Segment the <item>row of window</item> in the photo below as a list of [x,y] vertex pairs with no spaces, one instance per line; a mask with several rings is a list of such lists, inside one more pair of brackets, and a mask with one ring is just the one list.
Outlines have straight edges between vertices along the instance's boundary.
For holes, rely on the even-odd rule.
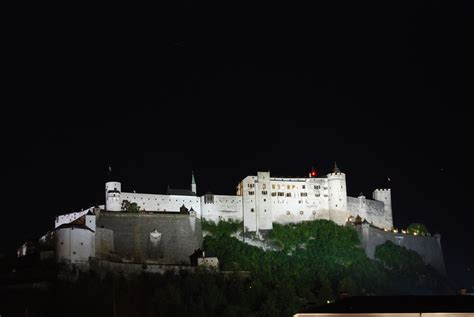
[[[279,193],[273,192],[272,191],[271,196],[276,196],[278,195],[280,197],[292,197],[292,194],[290,193],[286,193],[286,196],[284,192],[277,192]],[[308,195],[308,193],[304,192],[299,194],[302,197],[307,197]],[[248,193],[249,195],[253,195],[256,193],[253,191],[249,191]],[[266,195],[269,193],[266,191],[262,191],[262,195]],[[320,197],[320,194],[316,192],[315,197]],[[328,197],[327,193],[326,195],[325,193],[324,197]],[[296,193],[294,197],[297,197]]]
[[[286,189],[290,190],[291,189],[297,189],[297,186],[293,184],[294,185],[286,185],[272,184],[272,189],[284,189],[286,186]],[[248,188],[254,188],[256,184],[250,183],[248,184]],[[321,186],[319,185],[314,185],[314,189],[321,189]],[[302,189],[306,189],[306,185],[301,185],[301,187]],[[327,189],[327,187],[323,187],[323,189]],[[265,184],[262,185],[265,186]]]
[[[134,196],[131,198],[129,198],[125,196],[121,197],[125,200],[129,200],[131,199],[135,200],[138,198]],[[185,202],[185,200],[180,200],[176,199],[175,201],[180,201]],[[139,196],[140,200],[144,200],[144,198]],[[152,199],[155,201],[156,201],[159,199],[157,198]],[[152,200],[150,199],[152,198],[147,198],[148,201]],[[162,201],[166,200],[164,199],[166,198],[161,198]],[[170,197],[169,199],[168,197],[168,201],[171,201]],[[189,200],[189,202],[192,202],[192,200]]]
[[[291,215],[291,213],[292,212],[288,211],[287,210],[286,215],[290,216],[288,215]],[[304,215],[304,211],[299,211],[300,216],[301,215]],[[251,210],[251,212],[255,212],[254,208],[251,208],[250,212]],[[312,214],[315,215],[316,215],[316,211],[312,211]],[[265,211],[266,213],[266,210]]]

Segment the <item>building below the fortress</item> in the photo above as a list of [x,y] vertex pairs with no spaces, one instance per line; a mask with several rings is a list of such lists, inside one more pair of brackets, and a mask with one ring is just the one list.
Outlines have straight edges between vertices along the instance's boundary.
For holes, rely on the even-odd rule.
[[[145,263],[149,265],[190,265],[190,255],[195,256],[202,247],[203,236],[201,225],[202,220],[215,222],[232,220],[242,222],[246,232],[265,233],[273,228],[273,223],[287,224],[324,219],[343,225],[355,219],[364,225],[356,229],[361,237],[362,245],[368,256],[373,258],[375,247],[389,240],[415,251],[441,272],[445,271],[439,235],[422,237],[408,236],[393,229],[391,189],[375,189],[371,200],[364,196],[352,197],[347,195],[346,175],[335,166],[334,170],[325,177],[317,177],[314,170],[310,172],[308,177],[300,178],[271,177],[270,172],[258,172],[256,176],[247,176],[237,184],[235,195],[220,195],[209,193],[198,197],[196,181],[192,174],[190,189],[168,189],[167,194],[124,192],[120,182],[110,181],[105,184],[105,204],[78,212],[61,215],[56,218],[54,230],[44,236],[41,240],[52,240],[55,246],[56,259],[72,263],[88,263],[90,259],[102,259],[111,265],[115,263]],[[139,210],[135,214],[125,209],[135,203]]]

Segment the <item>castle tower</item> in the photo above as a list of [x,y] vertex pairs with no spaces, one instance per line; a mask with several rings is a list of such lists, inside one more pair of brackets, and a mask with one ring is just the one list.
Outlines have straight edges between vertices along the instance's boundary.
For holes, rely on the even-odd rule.
[[195,179],[194,175],[194,171],[193,170],[192,175],[191,190],[193,193],[197,195],[197,191]]
[[105,184],[105,192],[106,196],[105,205],[105,210],[108,211],[121,211],[121,183],[119,182],[110,181]]
[[273,228],[272,221],[272,212],[271,208],[272,206],[271,197],[271,193],[270,172],[257,172],[257,181],[255,193],[256,208],[257,214],[257,230],[270,230]]
[[392,208],[391,197],[391,190],[389,189],[376,189],[373,193],[373,199],[384,203],[384,225],[388,228],[393,228]]
[[333,172],[327,175],[328,185],[328,191],[329,213],[329,219],[340,225],[344,225],[346,222],[349,215],[347,211],[347,200],[346,181],[345,174],[340,171],[335,163]]

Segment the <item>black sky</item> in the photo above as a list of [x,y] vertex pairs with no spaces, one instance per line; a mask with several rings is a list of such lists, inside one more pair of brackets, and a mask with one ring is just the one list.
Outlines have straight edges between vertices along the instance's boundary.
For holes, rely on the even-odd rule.
[[115,176],[121,180],[125,190],[163,193],[167,186],[184,187],[189,185],[191,170],[195,170],[199,194],[209,191],[233,195],[237,181],[260,170],[270,170],[273,175],[304,176],[314,164],[320,174],[328,173],[335,160],[347,176],[348,195],[369,194],[377,187],[391,186],[395,227],[403,228],[413,222],[424,222],[432,233],[440,232],[449,272],[458,281],[473,280],[474,256],[472,250],[474,217],[471,199],[472,160],[472,52],[469,41],[472,28],[467,8],[447,6],[438,1],[365,2],[287,3],[203,2],[144,2],[42,3],[25,1],[7,4],[8,13],[19,18],[3,20],[2,112],[3,160],[2,168],[6,186],[1,234],[2,250],[19,245],[24,239],[37,237],[52,227],[55,215],[103,203],[107,166],[111,164]]

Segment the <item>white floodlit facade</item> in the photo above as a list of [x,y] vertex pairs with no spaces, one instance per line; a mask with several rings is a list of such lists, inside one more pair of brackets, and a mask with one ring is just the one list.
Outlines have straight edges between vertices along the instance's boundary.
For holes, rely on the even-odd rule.
[[325,177],[318,177],[292,178],[271,177],[270,172],[258,172],[256,176],[246,176],[237,186],[236,195],[215,195],[209,193],[200,197],[196,196],[197,189],[193,174],[192,178],[191,189],[182,195],[174,193],[169,195],[122,192],[120,182],[106,182],[106,199],[105,210],[110,211],[122,211],[122,204],[124,200],[137,203],[141,211],[178,213],[183,210],[194,210],[196,217],[216,222],[223,220],[243,221],[246,231],[258,231],[271,230],[274,223],[295,223],[320,219],[331,220],[340,225],[344,225],[350,217],[358,216],[377,227],[391,229],[393,226],[390,189],[376,189],[373,193],[373,200],[367,199],[362,195],[355,197],[347,196],[346,175],[335,167],[334,171]]

